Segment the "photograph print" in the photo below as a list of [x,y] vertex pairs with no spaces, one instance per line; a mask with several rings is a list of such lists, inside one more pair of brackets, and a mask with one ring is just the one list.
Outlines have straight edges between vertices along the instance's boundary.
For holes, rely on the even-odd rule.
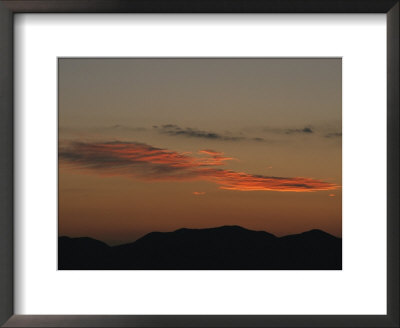
[[58,58],[58,270],[342,270],[342,62],[340,58]]

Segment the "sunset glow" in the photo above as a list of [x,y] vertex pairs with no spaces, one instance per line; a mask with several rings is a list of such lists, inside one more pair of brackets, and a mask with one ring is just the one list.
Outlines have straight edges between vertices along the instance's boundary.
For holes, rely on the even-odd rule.
[[166,232],[183,228],[200,229],[229,225],[235,225],[258,231],[266,231],[277,236],[299,233],[313,229],[320,229],[335,236],[342,235],[342,62],[339,58],[58,58],[58,227],[60,235],[75,237],[91,237],[114,245],[131,242],[153,231]]

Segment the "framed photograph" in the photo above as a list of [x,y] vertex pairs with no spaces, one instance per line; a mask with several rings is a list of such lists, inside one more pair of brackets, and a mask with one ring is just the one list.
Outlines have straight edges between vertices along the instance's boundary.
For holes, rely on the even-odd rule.
[[248,1],[217,2],[101,1],[4,1],[0,1],[1,88],[0,225],[0,324],[6,327],[305,327],[399,327],[399,159],[399,1]]
[[[342,70],[340,58],[168,58],[58,58],[58,137],[58,270],[342,270],[341,143],[341,92]],[[272,174],[277,164],[283,171]],[[312,154],[321,154],[317,162]],[[299,85],[299,81],[309,82]]]

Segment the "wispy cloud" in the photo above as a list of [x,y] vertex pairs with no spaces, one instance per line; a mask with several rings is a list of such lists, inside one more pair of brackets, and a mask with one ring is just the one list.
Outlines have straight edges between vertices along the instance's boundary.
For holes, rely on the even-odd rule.
[[95,173],[103,175],[124,176],[141,179],[147,181],[186,181],[201,180],[216,183],[220,189],[245,191],[262,190],[305,192],[323,190],[333,190],[339,187],[335,184],[311,178],[297,177],[292,178],[256,175],[218,168],[233,158],[227,157],[222,153],[211,150],[202,150],[198,152],[198,156],[188,153],[182,153],[154,147],[143,143],[114,141],[110,142],[97,143],[71,142],[60,145],[59,156],[61,164],[85,172]]
[[309,135],[314,134],[315,132],[314,128],[310,126],[304,126],[306,127],[294,128],[286,128],[270,127],[266,127],[262,130],[265,132],[268,132],[276,134],[293,135],[300,135],[298,134]]
[[303,127],[305,128],[297,129],[287,129],[283,131],[287,134],[310,134],[314,133],[313,129],[310,127]]
[[180,153],[153,147],[146,144],[135,142],[126,142],[112,141],[114,142],[96,143],[72,142],[68,143],[64,146],[60,146],[59,153],[59,158],[63,163],[68,164],[73,167],[85,170],[95,170],[99,173],[105,175],[121,175],[142,178],[149,180],[168,180],[197,179],[198,175],[196,170],[207,167],[213,167],[223,165],[228,158],[223,157],[222,153],[216,153],[211,156],[203,157],[197,157],[191,156],[187,153]]
[[107,127],[108,129],[119,130],[126,131],[139,132],[146,131],[146,128],[142,127],[132,126],[123,125],[119,124],[117,124]]
[[246,141],[244,140],[251,141],[262,142],[267,141],[263,138],[259,137],[248,137],[241,135],[230,133],[220,133],[192,128],[183,128],[177,125],[173,124],[165,124],[167,125],[155,126],[152,127],[160,133],[171,136],[177,136],[193,138],[199,138],[211,140],[217,140],[237,142],[238,141]]
[[242,172],[236,172],[228,170],[218,170],[212,173],[212,180],[216,181],[219,184],[221,189],[232,190],[250,191],[263,190],[290,191],[301,192],[337,189],[338,186],[334,184],[315,179],[299,177],[290,178],[247,174]]
[[341,122],[334,122],[332,123],[322,123],[315,125],[308,125],[296,127],[265,127],[261,128],[262,131],[270,135],[280,136],[284,139],[287,135],[286,141],[289,138],[293,137],[293,138],[301,136],[312,136],[318,138],[329,138],[327,139],[342,138],[341,126]]

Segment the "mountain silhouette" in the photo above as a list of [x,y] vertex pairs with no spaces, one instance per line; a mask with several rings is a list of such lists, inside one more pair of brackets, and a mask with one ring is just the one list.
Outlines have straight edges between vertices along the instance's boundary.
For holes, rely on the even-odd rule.
[[112,247],[100,241],[86,237],[80,238],[59,237],[58,254],[58,269],[64,270],[213,270],[342,270],[342,240],[321,230],[313,230],[297,234],[279,237],[264,231],[253,231],[237,226],[223,226],[218,228],[196,229],[188,229],[184,228],[171,232],[152,232],[131,243]]

